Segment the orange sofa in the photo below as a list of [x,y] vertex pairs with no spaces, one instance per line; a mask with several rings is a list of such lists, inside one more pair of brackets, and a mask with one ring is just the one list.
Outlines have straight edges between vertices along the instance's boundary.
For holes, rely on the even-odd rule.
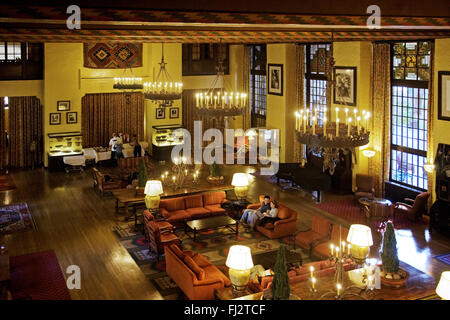
[[199,253],[195,253],[189,250],[182,251],[177,245],[169,245],[165,250],[166,272],[190,300],[210,300],[214,299],[214,290],[230,286],[231,282],[216,266],[210,263],[208,259]]
[[222,215],[226,214],[226,210],[221,207],[221,204],[226,201],[226,195],[225,191],[218,191],[207,193],[182,197],[178,197],[169,199],[164,199],[160,201],[159,210],[160,214],[169,222],[173,225],[178,226],[183,225],[185,221],[204,218],[212,216]]
[[[272,239],[280,238],[288,236],[293,234],[296,232],[296,228],[297,212],[278,202],[278,216],[279,220],[274,223],[267,223],[263,226],[256,225],[256,230],[268,237]],[[249,209],[258,209],[265,196],[261,195],[260,198],[260,203],[255,204],[251,204],[246,207]]]

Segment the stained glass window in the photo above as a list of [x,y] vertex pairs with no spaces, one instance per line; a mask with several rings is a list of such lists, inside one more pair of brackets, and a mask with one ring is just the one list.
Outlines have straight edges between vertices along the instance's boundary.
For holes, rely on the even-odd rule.
[[416,80],[429,81],[430,53],[430,42],[400,42],[393,45],[393,55],[392,59],[393,71],[393,79],[404,80]]

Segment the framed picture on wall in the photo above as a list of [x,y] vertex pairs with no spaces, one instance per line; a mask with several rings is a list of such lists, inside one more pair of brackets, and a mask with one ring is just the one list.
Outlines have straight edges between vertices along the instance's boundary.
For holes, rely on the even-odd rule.
[[283,65],[281,64],[268,64],[268,80],[267,86],[268,90],[268,94],[277,95],[283,96]]
[[334,94],[334,103],[339,104],[351,106],[356,106],[356,67],[352,67],[336,66],[334,72],[335,85]]
[[67,112],[66,115],[66,123],[69,124],[76,124],[77,122],[77,112]]
[[50,125],[60,125],[61,123],[61,113],[50,113]]
[[70,101],[57,101],[57,111],[70,111]]
[[450,71],[439,71],[438,74],[438,120],[445,120],[450,121]]
[[157,108],[156,111],[156,119],[165,119],[165,108]]
[[172,119],[179,118],[179,108],[170,108],[170,118]]

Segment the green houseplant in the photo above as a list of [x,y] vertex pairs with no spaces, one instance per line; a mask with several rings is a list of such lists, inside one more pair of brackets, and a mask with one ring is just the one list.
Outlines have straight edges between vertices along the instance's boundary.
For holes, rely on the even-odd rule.
[[272,294],[273,300],[288,300],[290,296],[290,287],[287,267],[286,262],[286,249],[284,245],[280,245],[277,255],[276,263],[274,269],[274,276],[272,286]]
[[382,254],[381,252],[382,264],[380,278],[382,283],[389,286],[398,287],[403,286],[406,282],[409,276],[407,272],[399,267],[398,251],[396,238],[394,228],[392,223],[388,221],[383,237]]
[[209,169],[210,175],[207,177],[207,181],[214,184],[222,184],[224,180],[224,178],[221,174],[221,169],[219,165],[218,163],[217,165],[215,158],[212,164],[210,165]]

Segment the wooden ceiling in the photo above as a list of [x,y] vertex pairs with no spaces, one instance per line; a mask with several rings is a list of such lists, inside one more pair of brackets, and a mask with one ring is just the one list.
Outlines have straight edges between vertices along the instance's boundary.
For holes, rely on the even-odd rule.
[[402,1],[398,0],[378,1],[381,11],[381,29],[368,29],[366,23],[368,16],[366,10],[373,0],[367,1],[333,0],[271,1],[267,0],[253,1],[246,0],[236,1],[165,1],[168,3],[150,3],[153,7],[148,9],[149,1],[76,1],[81,8],[81,30],[69,30],[66,26],[67,13],[66,8],[73,1],[40,1],[32,6],[21,6],[21,0],[16,0],[12,5],[3,0],[0,6],[0,40],[7,41],[70,42],[109,42],[118,41],[198,43],[206,42],[251,43],[321,42],[330,41],[332,33],[335,41],[365,40],[370,41],[424,39],[450,37],[449,9],[447,1]]

